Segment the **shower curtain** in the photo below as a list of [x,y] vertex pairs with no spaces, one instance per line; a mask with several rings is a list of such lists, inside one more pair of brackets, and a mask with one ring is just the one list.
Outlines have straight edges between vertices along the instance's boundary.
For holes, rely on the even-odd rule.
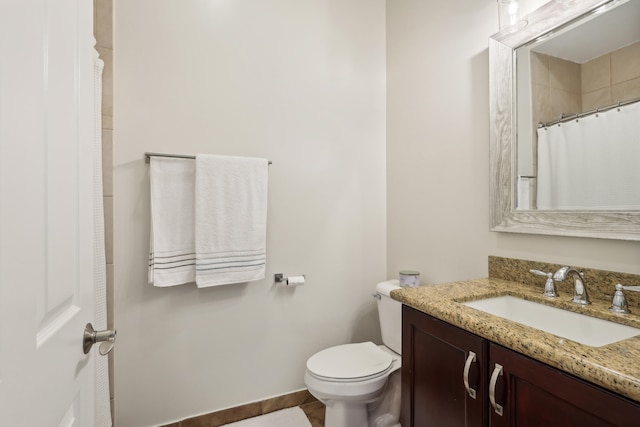
[[640,101],[626,106],[619,107],[546,128],[538,128],[538,134],[537,208],[543,210],[640,210]]

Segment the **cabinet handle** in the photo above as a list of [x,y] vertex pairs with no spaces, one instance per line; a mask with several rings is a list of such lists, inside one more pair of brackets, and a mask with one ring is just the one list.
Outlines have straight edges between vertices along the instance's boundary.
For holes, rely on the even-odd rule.
[[470,350],[464,367],[463,377],[464,385],[467,392],[471,398],[476,399],[476,390],[470,388],[468,379],[469,371],[471,363],[476,361],[476,354]]
[[490,381],[489,390],[489,394],[490,402],[496,413],[501,416],[503,415],[503,407],[496,403],[495,396],[495,389],[497,380],[499,376],[502,376],[503,370],[503,366],[496,363],[495,368],[492,374]]

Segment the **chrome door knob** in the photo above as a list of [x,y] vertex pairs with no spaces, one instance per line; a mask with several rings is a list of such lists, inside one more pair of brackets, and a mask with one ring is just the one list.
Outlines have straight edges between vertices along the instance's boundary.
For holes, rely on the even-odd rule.
[[99,348],[99,353],[102,355],[107,355],[113,348],[115,344],[116,334],[116,330],[95,331],[91,323],[88,323],[85,328],[83,336],[83,350],[86,355],[95,343],[100,342],[102,343]]

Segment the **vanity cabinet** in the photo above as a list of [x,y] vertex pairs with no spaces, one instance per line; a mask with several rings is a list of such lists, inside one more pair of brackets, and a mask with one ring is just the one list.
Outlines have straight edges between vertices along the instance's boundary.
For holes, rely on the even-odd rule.
[[[513,426],[523,427],[610,426],[640,426],[640,404],[489,341],[407,306],[403,306],[402,421],[403,427],[445,426],[449,427],[486,426],[498,427]],[[469,352],[475,353],[475,361],[469,363]],[[475,390],[475,400],[469,392],[465,382],[470,390]]]
[[402,319],[402,373],[401,426],[406,427],[412,426],[419,427],[437,426],[442,427],[479,427],[487,425],[488,386],[487,375],[487,365],[488,342],[484,339],[407,306],[403,304]]
[[[591,427],[618,426],[640,426],[640,405],[628,399],[566,373],[496,344],[490,342],[489,351],[490,379],[495,376],[495,403],[489,402],[490,426],[501,427],[511,426],[526,427],[553,426],[587,426]],[[502,416],[496,412],[496,405],[502,406]],[[490,391],[493,382],[490,380]]]

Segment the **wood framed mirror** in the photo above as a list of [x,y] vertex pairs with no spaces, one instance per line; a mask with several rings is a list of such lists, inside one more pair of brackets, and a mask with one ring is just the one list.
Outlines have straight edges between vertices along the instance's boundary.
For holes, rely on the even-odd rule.
[[[489,38],[490,74],[490,231],[571,236],[631,240],[640,240],[640,210],[619,208],[539,210],[532,206],[526,207],[518,206],[518,180],[523,174],[518,172],[518,136],[532,131],[522,126],[523,107],[518,105],[518,89],[523,86],[522,76],[517,75],[517,54],[519,49],[553,37],[570,28],[578,28],[593,20],[598,15],[605,15],[620,7],[638,4],[640,0],[575,0],[571,1],[551,1],[528,15],[528,24],[514,31],[504,30]],[[533,176],[535,179],[535,160]]]

